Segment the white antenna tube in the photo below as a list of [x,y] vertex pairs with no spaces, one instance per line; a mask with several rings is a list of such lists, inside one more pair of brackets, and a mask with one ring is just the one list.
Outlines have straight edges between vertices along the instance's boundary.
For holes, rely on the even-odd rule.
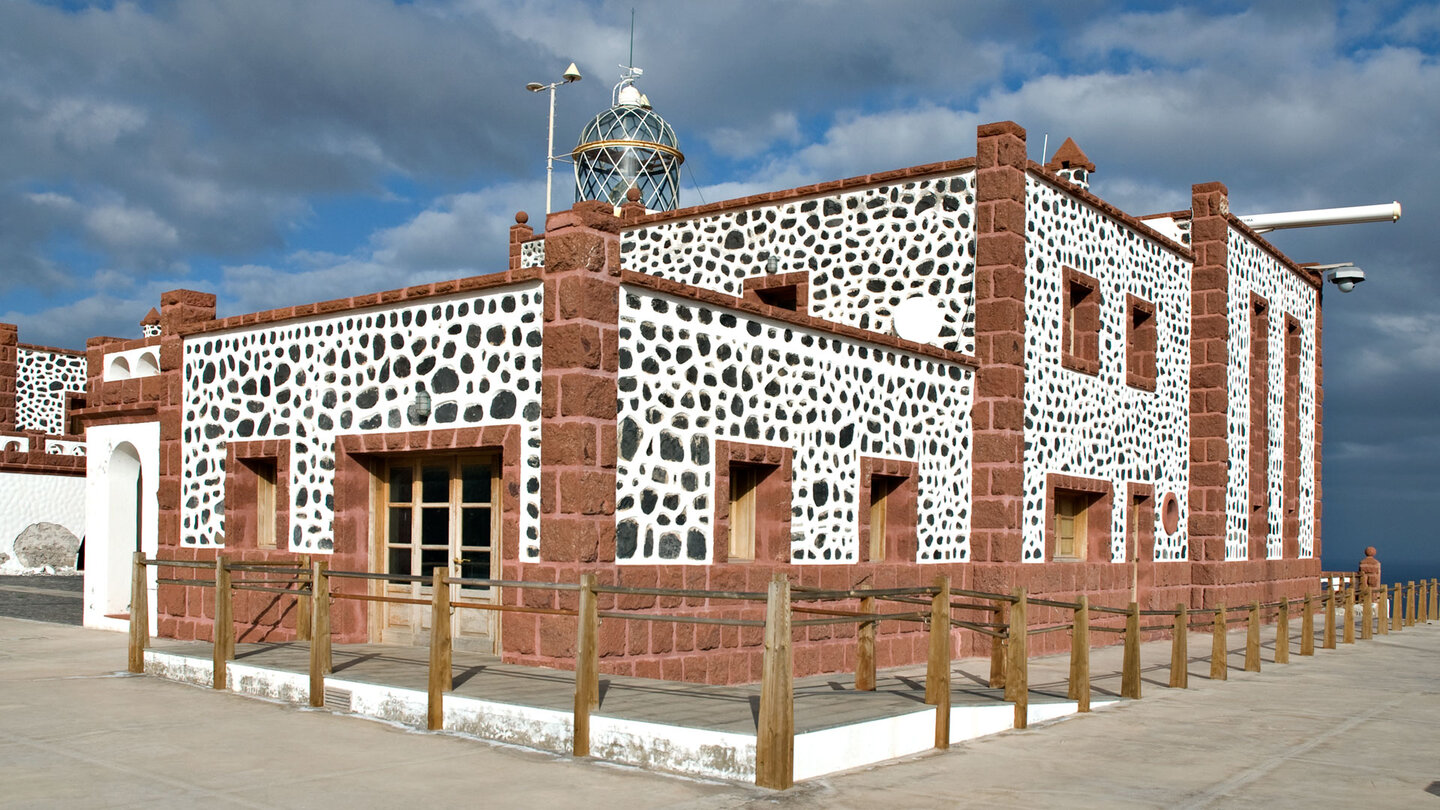
[[1243,215],[1238,218],[1259,233],[1281,229],[1375,222],[1398,221],[1402,213],[1401,204],[1397,201],[1386,204],[1249,215]]

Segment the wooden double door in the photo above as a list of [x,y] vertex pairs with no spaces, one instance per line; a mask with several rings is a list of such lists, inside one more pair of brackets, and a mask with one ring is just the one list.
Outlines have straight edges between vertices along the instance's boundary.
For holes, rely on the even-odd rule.
[[[379,480],[376,560],[377,571],[424,577],[421,582],[384,582],[383,595],[421,600],[423,604],[380,603],[379,632],[381,642],[419,645],[428,644],[431,620],[432,576],[436,567],[448,571],[448,576],[463,579],[497,579],[500,568],[500,498],[499,458],[491,454],[428,455],[388,459]],[[495,611],[454,608],[451,617],[451,632],[456,648],[493,653],[498,643],[498,615]],[[451,584],[451,601],[499,603],[499,588]]]

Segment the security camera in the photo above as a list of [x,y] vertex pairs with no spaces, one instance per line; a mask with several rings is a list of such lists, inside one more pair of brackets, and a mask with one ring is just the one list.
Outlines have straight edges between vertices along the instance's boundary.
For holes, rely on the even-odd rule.
[[1305,265],[1310,269],[1321,273],[1323,278],[1335,284],[1342,293],[1350,293],[1356,285],[1365,280],[1365,272],[1350,262],[1340,262],[1342,263]]
[[1365,280],[1365,273],[1362,269],[1353,267],[1339,268],[1329,273],[1329,280],[1337,286],[1341,292],[1346,293],[1351,292],[1355,286]]

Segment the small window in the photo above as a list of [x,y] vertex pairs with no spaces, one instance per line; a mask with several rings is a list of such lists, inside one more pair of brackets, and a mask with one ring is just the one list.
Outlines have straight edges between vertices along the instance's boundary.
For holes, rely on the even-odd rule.
[[761,302],[770,306],[793,311],[798,310],[798,290],[797,285],[788,285],[766,288],[757,288],[755,293]]
[[254,514],[256,543],[257,548],[272,549],[276,548],[276,490],[277,468],[276,460],[271,458],[246,459],[245,464],[255,476],[255,510]]
[[1128,326],[1126,346],[1127,372],[1127,385],[1151,391],[1156,390],[1157,378],[1156,354],[1157,348],[1157,334],[1154,307],[1144,300],[1131,296],[1128,303]]
[[1063,302],[1062,335],[1062,366],[1090,374],[1097,374],[1099,370],[1100,296],[1097,279],[1066,267],[1062,284]]
[[900,517],[892,507],[892,502],[897,499],[900,488],[905,481],[902,477],[882,475],[875,475],[871,477],[870,490],[869,541],[869,560],[876,561],[885,560],[889,552],[894,550],[887,547],[886,536],[892,534],[895,527],[891,525],[891,519]]
[[756,492],[767,471],[763,466],[737,462],[730,462],[730,518],[729,559],[734,560],[754,560],[756,555]]
[[1054,558],[1058,560],[1078,560],[1083,558],[1087,539],[1086,498],[1078,493],[1057,492],[1055,511],[1055,549]]

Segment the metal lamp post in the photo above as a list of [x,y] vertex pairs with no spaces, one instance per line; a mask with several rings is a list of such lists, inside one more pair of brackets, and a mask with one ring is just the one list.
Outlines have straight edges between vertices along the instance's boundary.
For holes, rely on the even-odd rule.
[[558,85],[579,81],[582,77],[576,65],[572,62],[562,75],[562,80],[548,84],[533,82],[527,84],[525,88],[535,93],[548,90],[550,94],[549,105],[549,119],[547,145],[547,170],[546,209],[547,216],[552,210],[553,147],[555,100],[555,90]]

